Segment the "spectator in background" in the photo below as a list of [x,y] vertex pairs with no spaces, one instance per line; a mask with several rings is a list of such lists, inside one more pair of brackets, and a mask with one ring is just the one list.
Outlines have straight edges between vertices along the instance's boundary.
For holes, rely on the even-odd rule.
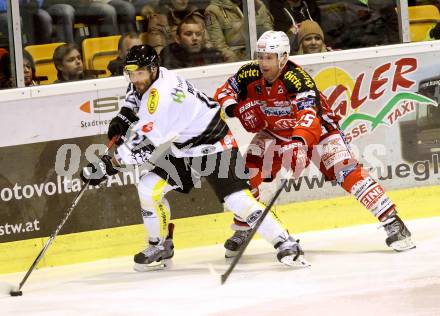
[[165,15],[167,19],[169,27],[169,36],[171,42],[176,42],[176,34],[177,28],[180,22],[187,16],[199,9],[194,5],[189,3],[189,0],[169,0],[169,2],[164,5],[161,10],[161,13]]
[[[23,35],[23,44],[27,45],[32,44],[43,44],[51,42],[51,37],[53,32],[52,19],[48,12],[42,9],[43,0],[21,0],[19,1]],[[0,33],[4,34],[4,36],[8,36],[7,11],[6,0],[0,0]]]
[[274,29],[278,31],[282,31],[286,33],[290,32],[291,33],[296,34],[298,31],[300,23],[305,20],[311,20],[320,23],[321,19],[320,12],[315,0],[271,0],[269,7],[270,11],[275,18]]
[[177,28],[176,42],[170,44],[162,50],[160,56],[162,65],[169,69],[192,67],[224,62],[223,54],[217,49],[206,47],[206,30],[204,24],[196,14],[192,14],[182,20]]
[[[440,1],[438,0],[408,0],[408,6],[425,5],[433,5],[437,7],[440,11]],[[378,1],[380,0],[375,0]]]
[[[395,44],[400,42],[399,36],[398,17],[396,9],[396,0],[368,0],[367,6],[369,13],[365,16],[369,18],[367,19],[364,28],[364,33],[362,37],[362,44],[358,47],[365,47],[379,45],[384,45]],[[363,14],[358,14],[360,21],[363,17]]]
[[[149,21],[153,15],[159,15],[161,20],[166,21],[166,38],[167,44],[176,42],[176,31],[178,26],[183,19],[188,16],[197,13],[194,18],[200,18],[201,21],[204,22],[204,18],[203,11],[196,6],[189,3],[189,0],[167,0],[161,8],[154,9],[152,6],[148,5],[144,6],[141,13],[144,18],[148,21],[147,25]],[[205,35],[207,43],[209,42],[209,37],[206,33]]]
[[64,44],[57,47],[54,52],[53,59],[55,66],[57,70],[57,75],[58,79],[53,83],[58,83],[65,82],[81,80],[86,79],[92,79],[93,77],[89,76],[84,73],[83,64],[81,54],[79,50],[75,45],[71,44]]
[[[10,61],[9,52],[5,49],[0,48],[0,89],[11,88],[16,86],[12,79],[11,66]],[[23,50],[23,62],[24,80],[25,86],[33,86],[38,84],[35,81],[35,65],[32,57],[27,51]]]
[[[159,0],[131,0],[131,2],[134,6],[135,7],[136,15],[143,15],[143,10],[148,9],[146,10],[151,11],[151,13],[158,13],[159,11]],[[151,14],[146,14],[149,15]]]
[[428,40],[439,40],[440,38],[440,22],[438,23],[437,23],[435,27],[432,28],[429,32],[428,36]]
[[34,44],[44,44],[52,42],[53,26],[52,19],[50,15],[47,11],[43,9],[43,4],[44,0],[20,0],[19,2],[23,28],[23,42],[25,45]]
[[132,33],[127,33],[121,36],[118,43],[118,57],[110,62],[107,68],[110,72],[112,76],[118,76],[123,75],[123,66],[125,58],[130,48],[137,45],[142,45],[142,41],[137,33],[131,32]]
[[[221,51],[226,61],[229,62],[244,60],[250,57],[246,55],[246,45],[248,41],[248,35],[246,31],[246,23],[241,7],[241,0],[212,0],[205,11],[205,20],[210,39],[216,49]],[[257,37],[262,32],[273,29],[273,18],[261,0],[255,0],[257,32]]]
[[288,35],[291,47],[291,52],[292,54],[296,53],[299,47],[297,36],[301,22],[305,20],[311,20],[321,24],[321,17],[320,12],[315,0],[272,0],[269,7],[270,11],[274,18],[274,30],[284,32]]
[[9,53],[6,49],[0,48],[0,89],[4,89],[13,87],[12,80],[11,71],[11,67]]
[[70,5],[68,0],[65,1],[61,0],[45,0],[43,3],[43,8],[45,8],[52,18],[53,22],[54,32],[54,42],[61,42],[74,43],[74,24],[75,16],[75,11],[72,5]]
[[326,46],[324,42],[324,35],[323,31],[319,25],[320,24],[310,20],[306,20],[301,23],[298,34],[298,38],[299,48],[297,53],[298,55],[307,54],[317,53],[331,51]]
[[93,0],[96,1],[100,1],[103,3],[107,3],[114,7],[116,11],[118,24],[119,34],[122,34],[130,32],[134,32],[136,29],[136,14],[134,5],[130,1],[124,0],[110,0],[112,1],[104,0]]
[[143,43],[148,45],[152,47],[156,50],[157,54],[159,55],[161,51],[169,42],[169,28],[167,19],[165,15],[157,13],[152,12],[150,16],[147,17],[147,32],[145,32],[141,38]]
[[35,82],[36,76],[36,69],[34,61],[30,53],[25,50],[23,50],[23,60],[24,80],[25,86],[32,86],[37,85],[36,80]]
[[9,36],[8,29],[8,20],[7,13],[6,0],[0,0],[0,33],[2,36],[7,38]]
[[[118,34],[117,12],[113,6],[108,3],[108,0],[80,0],[44,0],[44,6],[52,17],[55,22],[56,30],[60,41],[71,43],[74,43],[74,23],[77,22],[83,23],[87,25],[89,29],[91,37],[108,36]],[[112,0],[115,1],[123,1],[121,0]]]

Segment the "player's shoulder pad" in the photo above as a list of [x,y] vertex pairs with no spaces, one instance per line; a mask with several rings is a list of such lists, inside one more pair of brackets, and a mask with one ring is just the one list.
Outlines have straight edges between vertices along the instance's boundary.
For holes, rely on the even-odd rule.
[[242,86],[242,85],[246,85],[260,78],[261,78],[261,72],[259,68],[259,66],[257,62],[250,62],[240,67],[235,76],[235,78],[238,84]]
[[311,76],[301,67],[291,62],[288,62],[287,68],[282,77],[282,80],[286,87],[289,93],[296,93],[311,90],[316,90],[317,88],[315,83]]

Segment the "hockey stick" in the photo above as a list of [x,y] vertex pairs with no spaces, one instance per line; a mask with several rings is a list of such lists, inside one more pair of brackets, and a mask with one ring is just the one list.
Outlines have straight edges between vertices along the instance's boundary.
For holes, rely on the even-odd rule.
[[221,282],[222,286],[225,283],[240,259],[255,234],[269,212],[275,202],[281,193],[283,189],[287,183],[288,177],[282,180],[280,187],[277,190],[272,198],[269,202],[265,209],[253,228],[252,228],[250,233],[245,242],[241,247],[237,255],[233,259],[233,260],[228,268],[225,273],[221,275]]
[[[24,277],[20,283],[18,289],[12,289],[9,294],[12,296],[21,296],[22,292],[21,290],[26,281],[38,264],[43,257],[49,247],[60,231],[78,203],[89,184],[90,178],[83,186],[79,192],[73,200],[69,208],[65,212],[64,216],[61,222],[50,236],[43,248],[38,255],[34,261]],[[115,136],[108,142],[105,154],[107,154],[109,150],[113,147],[114,143],[118,140],[119,136]]]

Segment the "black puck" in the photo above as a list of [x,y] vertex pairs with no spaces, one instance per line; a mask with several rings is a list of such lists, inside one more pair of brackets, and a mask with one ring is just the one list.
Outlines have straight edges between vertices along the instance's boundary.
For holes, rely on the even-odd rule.
[[23,295],[22,291],[11,291],[10,294],[12,296],[22,296]]

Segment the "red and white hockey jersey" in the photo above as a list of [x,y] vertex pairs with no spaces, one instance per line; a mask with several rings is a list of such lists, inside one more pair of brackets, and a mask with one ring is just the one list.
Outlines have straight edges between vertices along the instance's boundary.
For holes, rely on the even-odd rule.
[[325,99],[319,92],[313,79],[300,67],[289,60],[277,80],[272,85],[268,86],[261,73],[257,62],[251,62],[244,65],[217,90],[214,98],[225,108],[234,103],[239,103],[248,99],[255,100],[259,102],[267,124],[266,131],[278,138],[287,141],[297,138],[302,139],[308,147],[318,143],[322,132],[326,133],[337,128],[338,117],[333,113],[327,104]]

